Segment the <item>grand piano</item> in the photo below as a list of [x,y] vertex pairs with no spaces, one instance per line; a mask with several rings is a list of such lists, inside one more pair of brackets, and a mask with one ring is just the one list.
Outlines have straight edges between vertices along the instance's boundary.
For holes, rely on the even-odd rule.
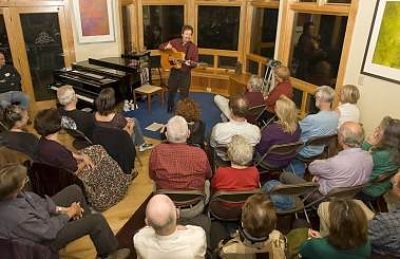
[[[64,68],[59,70],[55,70],[53,74],[54,78],[54,83],[50,85],[50,89],[55,90],[66,84],[72,85],[76,93],[78,98],[84,102],[82,106],[94,108],[94,101],[102,89],[111,87],[115,90],[117,102],[127,99],[132,99],[132,93],[134,88],[139,87],[142,83],[143,77],[143,73],[146,74],[146,69],[150,72],[150,52],[146,52],[132,55],[123,55],[120,57],[112,57],[96,59],[97,58],[90,58],[85,61],[77,62],[72,64],[72,68]],[[143,80],[151,80],[149,72],[148,77]]]

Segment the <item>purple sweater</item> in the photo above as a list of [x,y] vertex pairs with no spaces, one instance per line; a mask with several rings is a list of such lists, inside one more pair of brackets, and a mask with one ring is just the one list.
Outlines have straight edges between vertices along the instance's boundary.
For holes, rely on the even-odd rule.
[[[256,152],[261,156],[272,146],[278,144],[285,144],[295,142],[300,139],[301,131],[299,125],[296,130],[293,134],[284,132],[279,124],[275,122],[266,127],[262,132],[261,140],[256,147]],[[276,166],[281,167],[288,165],[294,156],[281,156],[273,155],[268,157],[263,161],[269,164]]]

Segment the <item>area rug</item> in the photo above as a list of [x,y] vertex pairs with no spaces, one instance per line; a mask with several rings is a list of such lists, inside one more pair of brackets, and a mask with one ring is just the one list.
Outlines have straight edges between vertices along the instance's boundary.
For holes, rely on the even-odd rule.
[[[167,113],[167,109],[166,102],[167,97],[166,95],[164,106],[162,106],[160,100],[156,97],[152,98],[152,109],[151,114],[147,108],[147,100],[141,101],[138,102],[139,109],[125,113],[125,116],[130,117],[134,117],[139,120],[142,129],[145,136],[157,139],[160,139],[160,133],[147,130],[145,128],[154,122],[164,124],[166,124],[169,118],[170,118],[174,115],[170,113]],[[215,105],[213,100],[214,98],[214,94],[206,93],[190,93],[190,97],[199,103],[201,111],[201,117],[202,121],[206,123],[206,136],[210,135],[212,128],[215,124],[221,121],[219,109]]]

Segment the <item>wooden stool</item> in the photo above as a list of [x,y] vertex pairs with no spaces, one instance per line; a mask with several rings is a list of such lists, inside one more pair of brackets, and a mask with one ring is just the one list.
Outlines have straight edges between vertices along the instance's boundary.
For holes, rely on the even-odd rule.
[[148,109],[151,113],[151,99],[153,95],[158,94],[160,97],[162,106],[164,103],[164,90],[162,87],[151,85],[144,85],[134,89],[133,94],[135,107],[137,107],[136,93],[137,94],[143,94],[147,95]]

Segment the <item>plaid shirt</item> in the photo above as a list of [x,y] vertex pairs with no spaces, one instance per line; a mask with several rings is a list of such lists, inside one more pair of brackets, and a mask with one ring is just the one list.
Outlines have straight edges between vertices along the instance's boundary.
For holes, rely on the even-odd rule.
[[206,154],[203,150],[197,147],[186,145],[188,144],[172,144],[162,143],[153,149],[150,157],[149,168],[149,175],[152,180],[154,180],[157,189],[171,189],[175,190],[180,189],[191,189],[204,190],[205,180],[211,178],[212,174],[211,168]]
[[369,221],[369,238],[371,242],[373,251],[377,253],[395,256],[400,256],[400,208],[396,208],[393,212],[389,213],[382,213],[378,214],[375,218]]

